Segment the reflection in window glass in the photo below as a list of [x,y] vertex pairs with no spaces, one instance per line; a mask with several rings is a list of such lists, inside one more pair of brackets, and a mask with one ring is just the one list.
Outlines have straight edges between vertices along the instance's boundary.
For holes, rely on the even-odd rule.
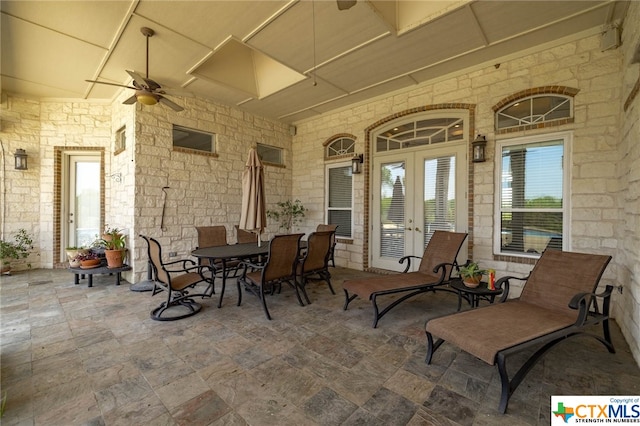
[[195,130],[175,125],[173,125],[173,146],[195,150],[213,153],[215,148],[214,141],[215,135],[213,134]]
[[257,144],[256,150],[261,160],[266,163],[276,164],[280,165],[284,164],[282,152],[281,148],[271,146],[262,144]]
[[351,164],[346,165],[329,166],[327,176],[328,181],[327,184],[328,191],[327,198],[327,223],[338,225],[336,232],[336,236],[352,238],[352,211],[353,207],[352,194],[352,175]]
[[440,143],[463,139],[465,134],[464,123],[462,118],[450,117],[444,117],[416,121],[399,125],[394,125],[381,132],[376,141],[376,152],[382,152]]
[[552,239],[561,241],[564,233],[563,225],[564,211],[564,169],[565,143],[564,139],[552,139],[545,141],[511,145],[504,145],[501,150],[500,226],[500,245],[502,253],[541,253]]

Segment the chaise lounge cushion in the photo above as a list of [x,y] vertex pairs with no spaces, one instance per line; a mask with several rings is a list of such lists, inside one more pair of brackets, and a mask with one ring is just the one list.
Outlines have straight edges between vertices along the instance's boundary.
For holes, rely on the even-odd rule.
[[386,291],[393,291],[400,288],[409,291],[414,287],[418,288],[423,286],[427,283],[438,283],[441,278],[440,274],[430,273],[417,271],[408,273],[390,275],[365,279],[348,280],[344,284],[344,288],[363,299],[370,300],[372,294],[377,293],[382,294]]
[[426,331],[461,348],[491,365],[495,364],[497,352],[573,325],[576,320],[576,311],[565,313],[524,302],[515,300],[459,313],[454,315],[432,319],[427,322]]

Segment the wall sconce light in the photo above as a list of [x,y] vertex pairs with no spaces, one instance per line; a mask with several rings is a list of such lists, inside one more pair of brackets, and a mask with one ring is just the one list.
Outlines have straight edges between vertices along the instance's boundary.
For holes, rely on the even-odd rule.
[[486,160],[485,153],[487,141],[485,137],[479,134],[473,141],[472,146],[473,157],[472,160],[474,162],[485,162]]
[[17,149],[14,155],[15,161],[15,169],[18,170],[26,170],[28,169],[27,160],[27,155],[25,150],[23,149]]
[[364,160],[363,159],[363,154],[355,154],[352,159],[352,174],[360,174],[362,171],[362,166],[361,166]]

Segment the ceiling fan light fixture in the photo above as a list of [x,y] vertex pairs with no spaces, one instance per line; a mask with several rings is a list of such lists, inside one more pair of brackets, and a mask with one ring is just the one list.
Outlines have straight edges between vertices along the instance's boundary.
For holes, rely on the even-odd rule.
[[139,102],[145,105],[152,106],[157,104],[158,100],[157,96],[152,93],[145,91],[140,91],[136,93],[136,97],[138,101]]

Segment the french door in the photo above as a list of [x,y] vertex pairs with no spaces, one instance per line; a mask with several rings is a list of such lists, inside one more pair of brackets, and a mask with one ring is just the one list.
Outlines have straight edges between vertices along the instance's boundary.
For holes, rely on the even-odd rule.
[[[373,181],[372,235],[371,266],[400,272],[405,266],[398,263],[399,258],[407,255],[422,256],[424,249],[435,230],[467,232],[467,203],[466,184],[467,180],[466,143],[454,143],[435,147],[431,147],[416,151],[404,151],[376,156],[374,160]],[[412,266],[416,269],[419,262],[412,261]],[[466,246],[459,252],[466,253]]]
[[100,233],[101,210],[100,187],[101,178],[100,174],[101,166],[101,155],[81,154],[72,154],[65,156],[64,174],[65,190],[62,217],[62,225],[65,247],[82,246],[88,247]]

